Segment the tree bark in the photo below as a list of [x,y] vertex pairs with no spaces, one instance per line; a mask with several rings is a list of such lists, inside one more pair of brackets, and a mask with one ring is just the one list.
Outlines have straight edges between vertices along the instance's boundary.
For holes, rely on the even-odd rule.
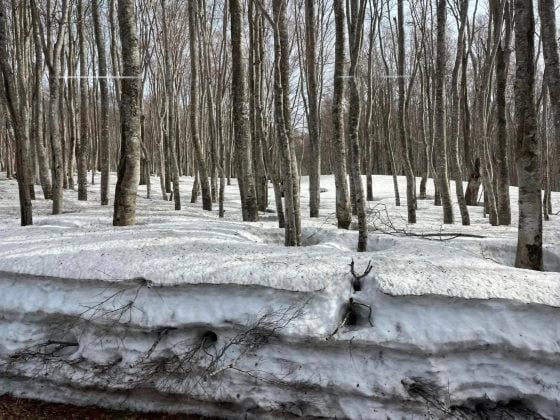
[[317,75],[316,58],[316,31],[315,4],[316,0],[305,0],[305,55],[308,108],[309,106],[307,118],[309,138],[311,149],[309,175],[310,217],[319,217],[320,199],[321,155],[321,141],[319,133],[319,120],[318,97]]
[[197,15],[198,11],[198,0],[189,0],[188,4],[189,26],[189,44],[191,56],[190,57],[191,80],[190,93],[190,110],[191,136],[197,159],[200,186],[202,194],[203,210],[212,211],[212,200],[206,162],[201,143],[199,129],[198,113],[199,101],[198,95],[199,95],[198,79],[199,73],[199,59],[197,38],[198,28],[198,19]]
[[363,26],[365,14],[366,1],[362,0],[351,0],[350,3],[351,8],[350,13],[349,37],[350,41],[350,67],[349,71],[350,87],[349,125],[351,154],[351,173],[355,194],[355,206],[358,219],[358,225],[359,235],[357,252],[367,252],[368,233],[365,206],[365,196],[361,176],[360,164],[361,160],[361,154],[359,136],[361,109],[360,89],[358,77],[358,69],[363,37]]
[[462,225],[470,225],[470,218],[465,198],[463,186],[463,180],[458,146],[459,142],[459,118],[460,102],[458,86],[458,81],[459,69],[461,65],[465,47],[465,35],[468,7],[468,0],[461,0],[459,5],[460,9],[460,18],[456,57],[451,80],[451,104],[452,108],[451,115],[450,133],[451,159],[452,174],[455,182],[457,199],[461,215]]
[[445,87],[446,59],[446,25],[447,15],[446,4],[447,0],[438,0],[437,7],[437,28],[435,86],[435,113],[437,116],[435,119],[435,136],[438,149],[437,154],[437,172],[439,191],[442,202],[444,224],[454,224],[454,219],[453,210],[449,188],[447,153],[446,122],[445,95],[444,97]]
[[110,151],[109,110],[110,105],[109,101],[107,60],[104,32],[102,31],[99,6],[99,0],[91,0],[95,37],[98,55],[99,81],[101,108],[101,140],[100,144],[101,152],[101,182],[100,186],[101,194],[101,205],[108,205],[110,160]]
[[335,61],[333,87],[333,95],[332,112],[334,135],[334,145],[338,155],[334,158],[335,168],[336,206],[336,215],[338,223],[338,227],[344,229],[349,229],[352,221],[351,207],[348,182],[347,178],[346,157],[346,147],[344,131],[343,103],[345,92],[345,72],[344,68],[345,64],[345,23],[344,0],[333,0],[334,4],[336,38],[335,45]]
[[251,142],[249,114],[249,107],[247,95],[247,84],[244,60],[243,12],[240,0],[229,0],[231,20],[232,71],[232,93],[236,164],[240,190],[242,216],[244,221],[249,221],[253,222],[258,220],[257,199],[253,174],[253,162],[251,150]]
[[[500,13],[504,13],[505,32],[499,43],[496,54],[495,74],[496,80],[496,109],[497,151],[496,155],[497,177],[497,202],[498,221],[499,225],[511,225],[511,211],[509,189],[510,182],[509,178],[508,141],[506,110],[506,100],[508,69],[510,58],[511,18],[509,7],[509,1],[506,0],[505,5]],[[496,31],[501,31],[501,23],[496,25]],[[496,1],[495,5],[502,3]]]
[[515,267],[536,270],[543,270],[542,236],[543,232],[541,193],[541,185],[539,173],[540,165],[536,127],[536,114],[534,104],[534,83],[535,73],[534,50],[534,38],[535,26],[532,0],[515,0],[515,36],[516,58],[515,103],[517,129],[516,138],[516,161],[519,189],[519,217],[517,250],[515,263]]
[[50,169],[46,150],[43,143],[42,116],[43,112],[42,105],[42,86],[43,64],[43,54],[41,44],[41,36],[39,28],[38,15],[36,8],[31,6],[35,53],[34,86],[34,90],[32,102],[32,131],[31,136],[35,147],[39,170],[39,176],[44,198],[48,200],[52,198],[52,186],[49,173]]
[[[541,35],[543,46],[543,53],[545,65],[545,76],[549,90],[550,102],[554,125],[554,137],[558,143],[560,136],[560,63],[557,36],[555,0],[539,0],[539,10],[541,25]],[[560,161],[560,146],[556,146],[556,162]],[[552,213],[551,204],[551,200],[548,200],[547,204],[550,208],[548,213]]]
[[84,15],[83,10],[83,4],[85,0],[78,0],[77,9],[78,20],[77,24],[80,70],[80,79],[79,83],[80,91],[80,131],[79,135],[77,159],[78,173],[78,200],[87,201],[87,169],[89,142],[88,111],[88,70],[86,62],[85,43]]
[[407,183],[407,197],[408,223],[416,223],[416,183],[411,158],[410,147],[406,132],[405,109],[405,38],[404,23],[403,0],[398,0],[398,82],[399,96],[398,119],[398,126],[400,142],[402,147],[404,158],[404,165]]
[[164,54],[166,98],[167,115],[166,122],[166,133],[168,156],[170,159],[170,167],[172,175],[174,207],[178,212],[181,208],[179,169],[175,144],[176,144],[175,116],[174,107],[174,100],[175,92],[170,53],[166,1],[162,0],[162,19],[164,43]]
[[113,226],[124,226],[136,224],[136,198],[139,181],[140,161],[140,138],[141,134],[140,107],[140,98],[142,94],[140,74],[140,57],[136,25],[135,0],[118,0],[118,17],[123,57],[123,73],[124,78],[121,83],[120,113],[121,123],[121,147],[115,196],[113,222]]
[[[28,185],[34,183],[30,177],[28,157],[26,153],[26,144],[28,140],[26,137],[26,133],[19,109],[18,100],[16,92],[16,82],[11,64],[8,60],[9,55],[8,46],[8,18],[5,0],[0,0],[0,69],[3,81],[3,86],[0,90],[3,94],[6,105],[8,109],[15,137],[15,148],[17,179],[19,195],[21,226],[33,225],[31,193]],[[11,13],[16,13],[13,9]]]

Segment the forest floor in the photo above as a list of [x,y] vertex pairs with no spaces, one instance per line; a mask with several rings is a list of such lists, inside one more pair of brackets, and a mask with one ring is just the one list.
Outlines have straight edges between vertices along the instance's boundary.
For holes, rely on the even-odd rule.
[[[65,191],[64,215],[50,216],[51,203],[42,199],[39,187],[34,205],[34,227],[19,227],[16,182],[0,176],[0,391],[53,401],[146,411],[190,413],[232,417],[248,412],[257,418],[291,415],[375,418],[382,415],[425,415],[426,411],[470,416],[475,408],[490,416],[498,411],[560,415],[560,216],[553,215],[544,228],[545,273],[514,269],[517,228],[517,188],[511,188],[512,226],[490,226],[480,207],[470,207],[471,226],[462,226],[455,202],[455,225],[442,225],[442,209],[433,205],[433,182],[428,182],[428,200],[418,200],[418,223],[410,226],[406,220],[405,179],[399,176],[402,207],[395,206],[392,177],[374,176],[374,201],[368,203],[369,248],[367,253],[356,253],[357,231],[338,231],[334,213],[335,191],[333,176],[323,176],[320,218],[308,218],[308,178],[301,178],[303,247],[286,248],[274,212],[261,213],[259,223],[242,223],[236,180],[226,187],[225,218],[219,220],[217,210],[205,213],[199,203],[190,204],[192,177],[181,177],[182,211],[174,211],[174,203],[161,200],[158,177],[152,177],[152,198],[147,200],[145,185],[138,190],[137,226],[118,228],[112,227],[112,206],[99,206],[99,174],[86,202],[78,201],[76,191]],[[352,290],[351,260],[360,275],[371,261],[372,272],[363,278],[361,290]],[[560,209],[560,193],[553,193],[553,209]],[[275,209],[271,188],[269,209]]]
[[178,414],[174,415],[159,413],[137,413],[122,411],[112,410],[91,406],[77,406],[65,404],[44,402],[45,401],[17,398],[7,395],[0,396],[0,419],[5,420],[112,420],[197,420],[210,419],[206,417],[183,415]]

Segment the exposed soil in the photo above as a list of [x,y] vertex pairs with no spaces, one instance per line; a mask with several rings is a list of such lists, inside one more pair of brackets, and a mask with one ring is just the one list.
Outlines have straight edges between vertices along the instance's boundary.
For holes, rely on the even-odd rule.
[[138,413],[123,411],[110,410],[93,406],[89,406],[83,407],[57,403],[51,403],[28,399],[16,398],[8,395],[0,396],[0,420],[51,420],[55,419],[74,420],[154,420],[196,420],[203,419],[208,420],[208,417],[185,415],[173,415],[161,413]]

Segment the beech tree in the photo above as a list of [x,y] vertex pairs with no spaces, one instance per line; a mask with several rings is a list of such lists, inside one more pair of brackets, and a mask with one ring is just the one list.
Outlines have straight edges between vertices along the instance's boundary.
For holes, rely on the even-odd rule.
[[438,148],[437,157],[437,164],[436,175],[438,179],[438,186],[443,208],[443,219],[444,223],[450,224],[454,223],[454,218],[449,187],[447,156],[446,117],[444,99],[444,82],[446,70],[446,19],[447,13],[446,6],[447,0],[438,0],[437,5],[437,54],[435,76],[435,112],[437,116],[435,119],[435,131],[436,143]]
[[349,14],[349,35],[350,55],[349,82],[350,86],[349,123],[349,130],[351,157],[351,177],[355,192],[355,205],[358,218],[359,237],[358,242],[358,251],[363,252],[367,250],[367,244],[368,232],[365,205],[365,196],[361,176],[361,154],[359,136],[361,109],[360,84],[358,78],[358,74],[359,60],[362,48],[363,38],[363,28],[365,16],[366,4],[366,0],[353,0],[349,2],[350,7]]
[[5,104],[8,109],[11,123],[14,132],[16,145],[15,146],[16,165],[19,197],[21,226],[33,225],[31,194],[29,186],[33,181],[29,179],[28,164],[28,141],[24,125],[20,111],[21,110],[16,91],[16,81],[13,69],[9,59],[10,56],[8,47],[9,43],[8,32],[8,16],[5,0],[0,0],[0,69],[3,83],[0,89]]
[[404,157],[404,165],[407,183],[407,197],[408,223],[416,223],[417,219],[416,212],[417,203],[416,202],[416,182],[413,168],[411,160],[411,150],[410,143],[407,137],[406,129],[405,112],[405,38],[404,23],[403,0],[398,0],[398,17],[397,21],[398,25],[398,70],[397,74],[398,80],[398,127],[399,137]]
[[537,270],[543,270],[542,238],[543,232],[543,220],[541,198],[541,184],[539,175],[540,161],[538,150],[537,125],[534,101],[535,67],[534,56],[534,38],[535,26],[532,0],[515,0],[515,44],[516,68],[515,91],[515,115],[517,127],[516,140],[516,161],[519,183],[519,220],[517,249],[515,267]]
[[[550,94],[551,108],[554,124],[553,131],[555,140],[560,138],[560,61],[558,47],[555,2],[552,0],[539,0],[539,13],[541,25],[541,35],[543,47],[543,54],[545,65],[544,77]],[[546,205],[544,211],[548,214],[552,214],[552,207],[550,197],[550,181],[547,173],[546,177],[548,184],[545,189],[546,193],[545,199]],[[556,147],[556,157],[560,156],[560,147]],[[550,158],[550,152],[547,148],[546,153],[547,158]]]
[[343,0],[333,0],[336,32],[334,76],[333,85],[332,115],[334,132],[334,143],[338,153],[338,157],[335,161],[336,210],[336,215],[339,228],[349,229],[352,219],[351,208],[347,177],[346,158],[346,145],[344,135],[343,103],[345,90],[345,73],[344,69],[345,57],[345,44],[346,40],[345,29],[345,17],[344,4]]
[[118,0],[118,19],[122,49],[123,77],[121,84],[120,108],[121,124],[121,146],[115,193],[113,225],[118,226],[132,225],[136,223],[136,197],[140,174],[140,99],[141,91],[140,68],[140,56],[136,23],[135,0]]
[[77,7],[77,15],[78,21],[77,26],[79,50],[80,74],[79,88],[80,92],[80,120],[79,141],[77,151],[78,175],[78,200],[87,200],[87,164],[88,158],[89,136],[88,107],[89,103],[88,92],[88,68],[86,63],[84,17],[84,0],[78,0]]
[[240,0],[229,0],[231,20],[232,67],[233,120],[235,133],[236,158],[238,179],[241,198],[242,216],[244,221],[258,221],[257,199],[253,174],[253,164],[250,133],[249,109],[247,95],[247,88],[244,58],[243,14]]
[[95,32],[95,37],[98,56],[100,97],[101,129],[100,135],[101,139],[101,186],[100,190],[101,196],[101,205],[108,205],[109,185],[110,157],[110,144],[109,117],[110,107],[108,83],[108,74],[105,41],[105,36],[102,29],[99,5],[99,0],[91,0],[92,13]]

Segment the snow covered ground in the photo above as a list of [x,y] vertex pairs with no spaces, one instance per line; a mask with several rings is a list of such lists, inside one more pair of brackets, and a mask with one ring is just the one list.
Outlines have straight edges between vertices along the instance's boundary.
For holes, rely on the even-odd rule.
[[[236,417],[303,417],[373,418],[430,415],[436,418],[472,418],[475,414],[560,417],[560,216],[553,216],[545,225],[545,273],[513,269],[517,227],[491,227],[482,216],[482,207],[470,207],[472,227],[461,227],[458,208],[456,225],[442,226],[442,211],[429,200],[419,201],[417,226],[406,225],[406,202],[395,208],[391,177],[374,176],[374,201],[369,203],[371,229],[402,232],[397,235],[370,232],[369,252],[356,254],[357,232],[337,230],[334,214],[334,178],[323,176],[320,219],[308,219],[307,178],[302,178],[303,247],[286,248],[274,213],[262,213],[259,223],[241,223],[239,197],[235,180],[226,189],[226,218],[201,210],[201,204],[188,204],[193,178],[182,177],[183,211],[173,211],[173,203],[161,201],[158,178],[152,178],[152,200],[145,199],[145,187],[139,187],[137,226],[112,228],[112,207],[100,207],[98,185],[90,186],[89,202],[79,202],[75,191],[65,191],[65,214],[50,216],[50,202],[34,201],[34,227],[19,227],[16,182],[0,176],[0,393],[82,404]],[[353,290],[349,264],[353,258],[360,274],[371,260],[372,270],[358,291]],[[441,233],[471,233],[485,238],[436,236],[425,238],[410,235]],[[517,189],[511,188],[513,220],[517,220]],[[553,208],[560,208],[560,193],[554,193]],[[402,197],[405,191],[405,179],[399,179]]]

